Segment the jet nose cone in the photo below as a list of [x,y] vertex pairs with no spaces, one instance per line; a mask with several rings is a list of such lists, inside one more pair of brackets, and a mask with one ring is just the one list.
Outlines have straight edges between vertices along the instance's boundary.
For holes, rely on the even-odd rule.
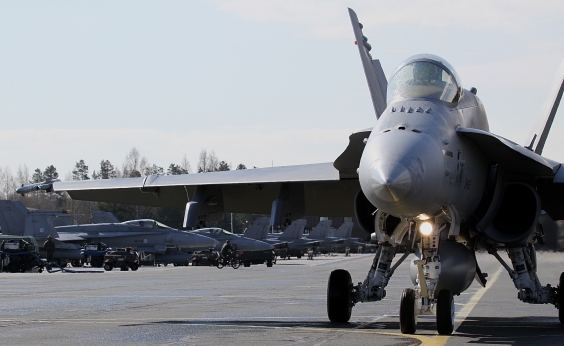
[[376,196],[383,201],[396,202],[407,196],[411,188],[412,181],[411,176],[408,170],[405,166],[397,162],[380,160],[375,163],[371,169],[371,185]]
[[219,242],[214,239],[204,236],[196,234],[188,233],[186,233],[187,236],[185,240],[186,240],[184,246],[182,247],[193,248],[205,248],[212,247],[216,246]]
[[433,139],[428,134],[398,130],[373,135],[366,145],[359,167],[359,179],[362,190],[367,199],[380,210],[396,216],[407,217],[414,217],[421,214],[434,214],[440,210],[440,195],[445,174],[445,163],[442,152]]

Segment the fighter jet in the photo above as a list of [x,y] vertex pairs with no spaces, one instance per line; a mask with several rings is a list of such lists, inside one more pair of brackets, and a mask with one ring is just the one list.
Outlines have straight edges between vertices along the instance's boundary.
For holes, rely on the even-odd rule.
[[234,234],[225,230],[221,228],[202,228],[197,230],[191,231],[185,233],[190,234],[199,235],[211,238],[217,241],[215,247],[216,250],[220,250],[224,243],[229,240],[231,244],[236,246],[238,250],[247,251],[259,251],[270,250],[274,249],[274,246],[263,241],[257,240]]
[[[55,259],[77,261],[82,258],[80,251],[82,245],[93,242],[101,242],[112,248],[125,247],[132,247],[140,251],[153,254],[166,252],[167,247],[181,247],[188,250],[214,246],[218,243],[211,238],[174,229],[153,220],[135,220],[123,222],[76,225],[71,225],[67,222],[59,222],[60,219],[67,220],[74,215],[58,211],[28,211],[20,201],[0,201],[0,224],[5,234],[28,235],[34,236],[41,245],[49,235],[53,237],[56,243]],[[65,225],[55,226],[62,223]]]
[[325,248],[333,246],[331,245],[336,245],[343,244],[344,240],[340,238],[334,236],[334,230],[331,226],[332,224],[332,220],[321,220],[314,228],[305,238],[309,240],[315,240],[320,242],[319,246]]
[[353,223],[351,222],[344,222],[338,229],[333,232],[335,237],[343,239],[343,246],[347,247],[356,246],[361,246],[366,245],[366,241],[361,238],[352,237],[352,233]]
[[[554,220],[564,220],[564,170],[559,163],[541,156],[552,123],[563,92],[564,64],[558,70],[555,83],[539,115],[538,125],[528,141],[521,145],[490,132],[485,109],[474,88],[464,89],[456,70],[443,58],[429,54],[415,55],[401,62],[387,82],[379,61],[372,58],[370,46],[354,11],[348,9],[376,115],[374,127],[351,135],[349,145],[335,161],[329,163],[177,176],[152,176],[137,178],[71,182],[55,182],[39,188],[68,192],[75,199],[185,208],[185,225],[191,227],[202,224],[227,212],[271,213],[272,225],[286,224],[305,215],[355,216],[362,227],[379,246],[364,281],[355,286],[348,271],[341,269],[331,272],[328,283],[327,308],[329,320],[336,322],[347,322],[356,303],[381,301],[386,295],[386,288],[396,269],[412,252],[419,258],[411,262],[412,285],[401,293],[399,318],[401,333],[416,333],[417,315],[435,314],[438,334],[449,335],[454,329],[454,297],[466,290],[474,280],[485,286],[486,280],[476,260],[475,249],[479,245],[487,249],[507,271],[518,292],[517,299],[530,304],[552,304],[558,308],[559,321],[564,324],[564,273],[556,285],[542,284],[537,274],[534,244],[544,235],[538,223],[542,209]],[[392,264],[398,245],[407,250]]]
[[300,259],[304,253],[304,250],[314,247],[318,247],[321,241],[302,238],[304,229],[307,222],[305,219],[300,219],[293,221],[281,234],[275,234],[269,233],[270,223],[270,218],[265,217],[261,217],[256,219],[254,223],[246,230],[244,234],[246,237],[263,241],[273,245],[280,257],[289,259],[292,255]]

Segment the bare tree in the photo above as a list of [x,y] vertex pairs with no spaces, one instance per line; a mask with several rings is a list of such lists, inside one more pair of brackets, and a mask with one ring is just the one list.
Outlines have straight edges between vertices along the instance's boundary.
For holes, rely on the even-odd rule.
[[198,173],[209,172],[213,172],[218,170],[219,166],[219,162],[216,155],[214,151],[209,152],[205,149],[202,149],[202,150],[199,157],[198,169]]
[[188,173],[192,173],[191,168],[190,162],[188,160],[186,155],[185,153],[181,162],[180,167],[186,171]]
[[30,175],[28,167],[24,164],[22,168],[22,165],[19,165],[17,173],[17,178],[16,178],[18,186],[25,185],[30,183]]
[[126,156],[125,161],[123,164],[123,177],[140,177],[142,172],[148,165],[147,159],[143,157],[142,159],[139,152],[134,146]]
[[5,166],[6,167],[0,167],[0,196],[4,199],[8,199],[14,194],[17,187],[16,181],[9,167]]

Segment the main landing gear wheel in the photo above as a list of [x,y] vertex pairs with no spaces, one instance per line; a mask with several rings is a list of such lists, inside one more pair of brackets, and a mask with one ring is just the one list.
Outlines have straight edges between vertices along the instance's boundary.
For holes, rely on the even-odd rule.
[[559,317],[560,324],[564,324],[564,272],[562,272],[560,277],[559,282],[557,293],[557,298],[559,313],[558,312]]
[[327,308],[328,316],[331,322],[345,323],[349,321],[351,314],[353,304],[352,301],[352,282],[351,277],[348,271],[341,269],[337,269],[332,272],[329,277],[327,293]]
[[439,295],[436,304],[436,316],[437,330],[440,335],[449,335],[453,333],[454,327],[454,323],[455,309],[453,296],[451,290],[444,289],[439,292]]
[[400,327],[401,333],[406,334],[414,334],[416,331],[416,321],[415,309],[416,295],[414,290],[410,288],[406,288],[402,293],[400,301],[400,310],[399,314],[400,318]]

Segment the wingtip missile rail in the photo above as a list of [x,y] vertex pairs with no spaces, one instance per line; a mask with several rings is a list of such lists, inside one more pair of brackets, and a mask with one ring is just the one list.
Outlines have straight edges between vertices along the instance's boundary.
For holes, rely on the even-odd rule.
[[50,180],[42,182],[27,185],[23,185],[16,190],[17,193],[23,196],[26,194],[31,192],[43,190],[47,192],[52,192],[52,183],[59,181],[61,180],[59,179],[52,179],[54,180]]

